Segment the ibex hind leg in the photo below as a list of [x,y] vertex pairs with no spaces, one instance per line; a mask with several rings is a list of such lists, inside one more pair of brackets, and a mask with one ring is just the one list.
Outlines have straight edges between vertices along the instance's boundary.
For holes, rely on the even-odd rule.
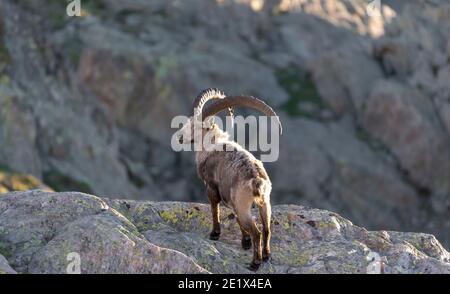
[[[241,193],[240,195],[236,195],[239,202],[239,205],[235,206],[236,208],[236,215],[242,231],[250,235],[253,248],[253,258],[249,268],[254,271],[258,269],[262,262],[261,237],[261,233],[256,224],[252,216],[251,211],[251,207],[254,200],[254,196],[250,193]],[[243,238],[246,236],[244,234]]]
[[218,240],[220,236],[221,232],[220,225],[220,209],[219,211],[220,196],[217,190],[210,187],[207,187],[207,194],[209,201],[211,205],[211,209],[213,222],[213,226],[212,230],[210,234],[210,239],[213,240]]
[[263,245],[262,257],[263,261],[268,261],[270,258],[270,244],[271,232],[270,228],[271,222],[271,207],[270,203],[265,202],[263,205],[259,207],[259,211],[261,219],[263,230]]

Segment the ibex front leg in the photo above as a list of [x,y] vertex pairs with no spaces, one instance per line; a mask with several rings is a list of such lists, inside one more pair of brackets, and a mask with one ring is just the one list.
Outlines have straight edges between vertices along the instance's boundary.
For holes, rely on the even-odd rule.
[[213,226],[212,230],[210,234],[210,239],[213,240],[218,240],[220,236],[221,231],[220,226],[220,213],[219,206],[220,200],[221,202],[220,196],[217,190],[210,187],[207,187],[207,194],[209,201],[211,205],[212,216],[213,222]]

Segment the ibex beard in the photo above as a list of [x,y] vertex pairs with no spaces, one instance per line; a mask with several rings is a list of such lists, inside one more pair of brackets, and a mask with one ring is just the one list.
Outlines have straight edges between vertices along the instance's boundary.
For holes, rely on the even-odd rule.
[[[276,117],[281,131],[281,124],[275,112],[264,102],[254,97],[248,96],[225,96],[223,92],[217,89],[206,89],[200,93],[194,101],[192,115],[182,129],[177,133],[180,143],[199,142],[208,141],[209,148],[202,148],[194,150],[198,176],[205,184],[208,198],[211,205],[213,226],[210,236],[211,240],[218,240],[221,232],[220,224],[219,205],[221,203],[233,210],[242,233],[242,246],[245,251],[253,247],[253,258],[249,268],[256,271],[263,261],[267,261],[270,256],[270,244],[271,232],[270,228],[271,216],[270,196],[272,187],[269,177],[261,162],[236,142],[230,140],[229,135],[218,127],[213,121],[212,116],[227,108],[232,118],[233,114],[233,107],[240,106],[253,108],[271,117]],[[251,210],[254,203],[258,206],[262,227],[262,234],[251,214]],[[204,107],[207,102],[213,99],[218,99],[208,107]]]

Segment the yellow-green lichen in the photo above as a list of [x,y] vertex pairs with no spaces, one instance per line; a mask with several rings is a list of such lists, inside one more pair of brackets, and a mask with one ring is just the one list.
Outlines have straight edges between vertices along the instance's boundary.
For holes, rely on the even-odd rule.
[[173,204],[173,206],[167,209],[160,211],[160,215],[165,222],[171,225],[177,225],[178,229],[189,230],[198,230],[198,229],[203,231],[207,228],[209,229],[211,224],[210,221],[210,217],[205,214],[199,207],[186,207],[182,205],[178,204]]
[[168,210],[164,211],[162,211],[160,212],[160,216],[165,220],[163,221],[169,222],[173,224],[177,224],[179,220],[178,219],[177,215],[174,211]]
[[293,243],[288,245],[282,246],[272,246],[272,255],[275,260],[284,264],[288,264],[294,266],[303,266],[309,262],[311,256],[311,252],[305,250],[301,251],[296,244]]
[[135,222],[135,225],[139,231],[146,231],[152,228],[155,224],[149,225],[150,221],[150,217],[148,216],[144,216],[140,218],[139,219],[139,220]]
[[211,225],[209,216],[207,216],[204,212],[197,208],[193,207],[188,211],[186,219],[186,227],[190,225],[192,221],[197,220],[199,221],[199,225],[204,228],[209,228]]
[[303,266],[307,264],[309,262],[310,258],[309,254],[308,254],[305,252],[300,252],[300,253],[294,256],[293,260],[295,265],[299,266]]
[[9,191],[6,187],[1,184],[0,185],[0,194],[9,192]]
[[38,179],[31,175],[16,173],[4,171],[0,170],[0,193],[5,193],[11,191],[22,191],[40,188],[44,187]]

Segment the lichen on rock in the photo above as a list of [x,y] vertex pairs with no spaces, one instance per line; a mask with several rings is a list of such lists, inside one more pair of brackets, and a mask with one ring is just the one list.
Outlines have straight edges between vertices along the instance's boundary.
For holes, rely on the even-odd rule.
[[17,173],[11,171],[6,168],[2,168],[0,165],[0,194],[5,193],[12,191],[22,191],[35,189],[39,189],[51,191],[53,190],[47,186],[34,176],[29,174]]
[[[0,272],[11,273],[65,273],[71,261],[68,256],[74,253],[80,255],[80,273],[251,273],[247,268],[252,252],[241,249],[241,233],[233,214],[229,209],[223,207],[221,215],[222,234],[218,241],[213,241],[208,238],[211,222],[209,205],[197,203],[139,201],[108,199],[76,192],[57,193],[36,190],[4,194],[0,199]],[[367,273],[371,268],[371,256],[379,256],[385,273],[450,273],[449,254],[433,236],[425,234],[378,231],[368,231],[329,211],[293,205],[278,205],[273,207],[272,234],[272,259],[261,267],[258,273]]]

